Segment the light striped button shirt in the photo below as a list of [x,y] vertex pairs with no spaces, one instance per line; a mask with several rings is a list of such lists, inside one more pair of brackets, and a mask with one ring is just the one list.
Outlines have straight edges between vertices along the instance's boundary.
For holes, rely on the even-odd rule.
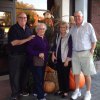
[[76,25],[71,28],[70,31],[71,36],[72,34],[73,47],[73,51],[79,51],[86,50],[90,50],[91,48],[91,43],[93,43],[97,41],[97,40],[93,26],[89,23],[87,23],[85,22],[84,24],[84,21],[80,27],[77,27]]

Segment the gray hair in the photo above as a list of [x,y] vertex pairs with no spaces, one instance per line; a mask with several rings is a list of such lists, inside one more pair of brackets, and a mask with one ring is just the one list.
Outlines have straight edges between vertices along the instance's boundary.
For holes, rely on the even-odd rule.
[[44,25],[45,30],[47,30],[47,27],[45,23],[38,23],[35,29],[36,33],[42,25],[43,27]]
[[78,13],[82,16],[83,16],[83,15],[82,11],[75,11],[74,15]]

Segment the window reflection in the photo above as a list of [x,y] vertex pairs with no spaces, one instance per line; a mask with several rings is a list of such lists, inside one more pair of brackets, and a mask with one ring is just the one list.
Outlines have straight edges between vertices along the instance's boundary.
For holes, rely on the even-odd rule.
[[[4,12],[0,11],[0,30],[1,28],[2,32],[0,32],[0,39],[2,39],[4,41],[3,39],[6,38],[7,38],[7,34],[9,30],[9,28],[11,25],[11,13],[9,12]],[[0,40],[0,41],[1,41],[1,40]]]
[[0,57],[5,57],[3,56],[7,54],[6,51],[7,44],[8,38],[7,40],[8,34],[8,32],[11,25],[11,13],[9,12],[4,12],[0,11]]
[[4,12],[0,11],[0,25],[3,26],[10,26],[11,24],[11,13],[9,12]]
[[7,58],[8,54],[7,56],[7,51],[8,37],[8,32],[11,25],[11,13],[9,12],[4,12],[0,11],[0,68],[1,72],[0,70],[0,75],[4,74],[8,72],[8,68],[7,65],[8,67],[8,62]]

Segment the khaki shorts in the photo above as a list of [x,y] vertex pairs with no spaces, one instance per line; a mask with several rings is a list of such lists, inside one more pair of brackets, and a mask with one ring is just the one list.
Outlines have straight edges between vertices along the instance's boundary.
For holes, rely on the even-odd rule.
[[72,60],[72,70],[74,74],[80,74],[81,70],[84,74],[85,75],[91,75],[96,74],[96,71],[93,60],[93,55],[89,52],[91,51],[87,51],[77,52],[73,51]]

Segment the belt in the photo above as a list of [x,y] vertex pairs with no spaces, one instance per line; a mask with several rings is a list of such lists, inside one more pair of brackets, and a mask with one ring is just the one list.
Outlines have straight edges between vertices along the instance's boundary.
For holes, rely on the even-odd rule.
[[82,50],[78,51],[74,51],[77,52],[81,52],[88,51],[90,50]]
[[26,53],[10,53],[10,55],[26,55]]

